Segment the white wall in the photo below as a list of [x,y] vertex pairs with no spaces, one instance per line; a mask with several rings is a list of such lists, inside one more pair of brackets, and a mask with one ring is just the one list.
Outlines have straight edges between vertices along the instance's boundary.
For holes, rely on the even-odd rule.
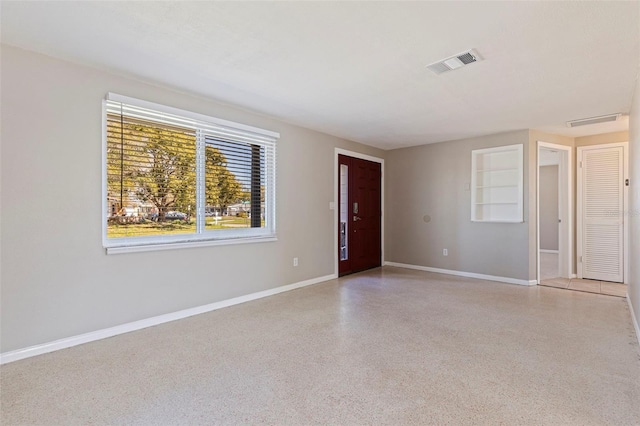
[[[329,211],[329,202],[333,200],[334,147],[339,147],[380,157],[385,153],[376,149],[298,127],[210,100],[2,45],[1,56],[1,137],[2,227],[1,250],[1,352],[5,352],[280,286],[334,273],[334,246],[333,211]],[[113,255],[106,255],[101,245],[101,107],[101,101],[107,92],[113,92],[279,132],[277,186],[278,242]],[[300,266],[293,268],[292,259],[299,256]]]
[[[630,192],[630,205],[629,209],[630,231],[630,276],[628,292],[630,301],[633,307],[636,320],[640,322],[640,79],[636,81],[636,87],[629,119],[630,127],[629,136]],[[636,336],[640,339],[640,335]]]

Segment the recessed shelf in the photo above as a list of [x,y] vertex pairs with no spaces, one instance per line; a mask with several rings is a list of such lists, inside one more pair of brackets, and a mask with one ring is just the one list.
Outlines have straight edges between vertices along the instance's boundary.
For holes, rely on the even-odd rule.
[[523,222],[523,144],[475,150],[472,151],[471,200],[471,222],[486,222],[519,223]]

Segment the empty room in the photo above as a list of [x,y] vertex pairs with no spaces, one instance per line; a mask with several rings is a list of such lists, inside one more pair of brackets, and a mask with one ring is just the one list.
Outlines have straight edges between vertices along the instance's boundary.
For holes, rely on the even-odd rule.
[[640,17],[640,2],[398,2],[0,1],[0,423],[4,425],[379,424],[402,425],[449,424],[640,425]]

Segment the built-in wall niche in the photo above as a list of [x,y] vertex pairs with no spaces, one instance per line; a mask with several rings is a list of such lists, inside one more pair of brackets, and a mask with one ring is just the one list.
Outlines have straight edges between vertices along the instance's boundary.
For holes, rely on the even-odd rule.
[[523,144],[475,150],[472,151],[471,200],[471,221],[476,222],[505,222],[514,223],[523,222]]

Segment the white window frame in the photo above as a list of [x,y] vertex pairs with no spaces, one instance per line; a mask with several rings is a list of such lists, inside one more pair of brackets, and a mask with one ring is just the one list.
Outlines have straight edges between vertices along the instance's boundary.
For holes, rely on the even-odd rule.
[[[276,175],[276,141],[280,137],[279,133],[172,107],[112,93],[108,93],[102,104],[103,135],[102,140],[102,231],[103,246],[108,254],[173,249],[200,246],[252,243],[276,241],[276,199],[275,195]],[[111,238],[107,237],[108,204],[107,199],[107,106],[109,102],[116,102],[182,119],[189,126],[196,129],[196,232],[189,234]],[[205,203],[204,196],[204,155],[205,139],[208,135],[214,137],[224,135],[226,139],[260,145],[266,148],[265,187],[265,226],[260,228],[251,228],[216,230],[206,230],[204,226]]]

